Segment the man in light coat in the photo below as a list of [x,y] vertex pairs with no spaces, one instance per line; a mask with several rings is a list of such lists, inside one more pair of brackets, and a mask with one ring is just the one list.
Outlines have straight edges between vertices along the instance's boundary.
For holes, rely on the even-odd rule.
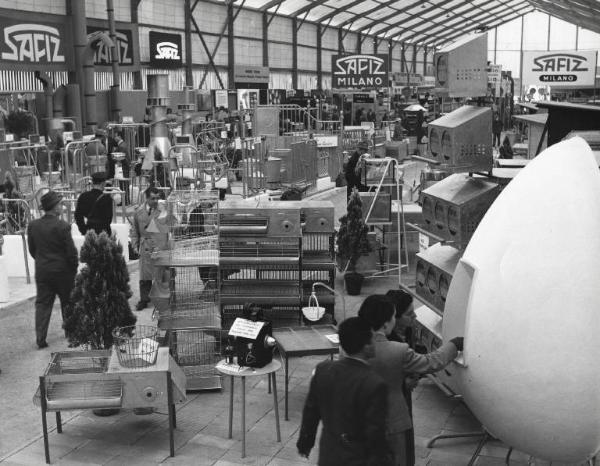
[[388,337],[395,327],[395,306],[389,297],[382,295],[371,295],[365,299],[360,308],[358,315],[370,324],[374,334],[375,356],[370,362],[375,371],[385,380],[388,387],[388,408],[386,424],[386,437],[395,457],[395,465],[400,466],[407,466],[405,450],[406,451],[405,431],[412,427],[411,418],[403,391],[404,381],[408,374],[424,374],[436,372],[442,369],[457,357],[458,351],[462,351],[463,341],[462,337],[455,338],[444,344],[437,350],[428,354],[420,354],[411,349],[408,344],[395,341],[389,341]]
[[168,240],[168,233],[159,228],[160,223],[158,219],[160,214],[158,206],[160,196],[160,192],[155,186],[151,186],[145,190],[146,202],[139,207],[134,214],[130,238],[131,236],[132,247],[139,253],[139,278],[140,300],[136,306],[136,310],[140,311],[144,309],[149,305],[150,299],[150,293],[152,286],[153,272],[152,253],[166,248]]

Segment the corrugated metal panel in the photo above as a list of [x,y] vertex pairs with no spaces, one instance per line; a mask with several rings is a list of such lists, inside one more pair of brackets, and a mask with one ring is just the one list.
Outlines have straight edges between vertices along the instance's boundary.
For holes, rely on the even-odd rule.
[[[34,92],[43,90],[42,83],[35,78],[34,72],[27,71],[7,70],[0,70],[0,89],[4,92]],[[68,77],[66,72],[48,72],[47,74],[51,77],[55,88],[68,82]]]

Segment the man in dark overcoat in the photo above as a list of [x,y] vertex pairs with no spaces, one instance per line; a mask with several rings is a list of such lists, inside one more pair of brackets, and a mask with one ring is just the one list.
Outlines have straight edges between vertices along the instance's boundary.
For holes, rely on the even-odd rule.
[[109,236],[111,233],[111,225],[113,214],[113,203],[111,195],[104,192],[106,177],[105,172],[97,172],[92,174],[92,189],[83,193],[78,197],[74,217],[79,230],[83,236],[88,230],[92,229],[98,234],[105,230]]
[[322,420],[323,426],[320,440],[318,465],[323,466],[388,466],[393,459],[385,436],[385,425],[387,406],[387,388],[383,379],[375,373],[367,361],[374,356],[372,334],[368,323],[357,317],[352,317],[341,323],[339,329],[340,344],[346,355],[335,361],[325,361],[317,365],[311,381],[308,395],[304,407],[300,432],[297,443],[298,453],[307,458],[314,444],[318,425]]
[[59,297],[64,321],[65,308],[68,303],[78,264],[78,254],[71,235],[71,228],[69,224],[59,218],[62,211],[61,196],[52,190],[41,197],[41,204],[45,214],[42,218],[34,220],[28,225],[27,231],[29,252],[35,260],[35,278],[37,291],[35,305],[35,316],[36,342],[39,349],[48,347],[46,339],[53,306],[57,294]]

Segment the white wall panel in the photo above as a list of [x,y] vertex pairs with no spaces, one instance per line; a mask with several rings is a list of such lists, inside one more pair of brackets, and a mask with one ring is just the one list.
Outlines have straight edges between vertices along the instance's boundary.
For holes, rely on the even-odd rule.
[[[192,64],[209,65],[208,55],[207,55],[201,42],[197,35],[192,35]],[[221,41],[214,60],[217,65],[228,66],[228,40],[225,36]],[[212,53],[218,40],[218,36],[204,35],[204,39],[210,52]]]
[[66,14],[65,0],[55,0],[51,1],[45,0],[0,0],[0,8],[4,8],[8,9],[39,12],[40,13],[47,13],[63,15]]
[[[106,10],[107,4],[106,0],[85,0],[86,12],[86,16],[89,18],[95,18],[107,20],[107,12]],[[113,0],[115,20],[120,21],[129,22],[131,17],[130,0]],[[59,3],[66,4],[64,0],[57,2]],[[171,1],[173,0],[165,0],[165,2]],[[48,3],[47,1],[43,3]]]
[[309,73],[298,73],[298,89],[302,89],[311,90],[317,88],[317,75]]
[[356,51],[357,35],[353,33],[348,33],[344,39],[343,40],[344,50],[348,52],[349,53],[353,53]]
[[[225,6],[204,2],[200,2],[193,13],[194,18],[198,24],[201,32],[212,32],[210,33],[220,34],[227,19],[227,11]],[[195,33],[195,29],[192,23],[192,32]],[[184,4],[181,0],[180,3]]]
[[290,19],[284,18],[277,15],[272,21],[269,27],[268,36],[269,40],[276,41],[280,41],[287,42],[291,43],[292,37],[292,23]]
[[316,70],[317,65],[316,60],[317,56],[316,49],[308,47],[298,46],[298,68],[304,70]]
[[274,89],[292,89],[292,76],[291,72],[275,72],[271,71],[270,76],[269,88]]
[[361,47],[361,52],[364,54],[373,54],[374,52],[374,46],[373,39],[370,37],[364,37],[363,40]]
[[330,51],[326,50],[322,50],[322,71],[325,73],[329,73],[332,71],[331,68],[331,59],[332,55],[338,55],[337,51],[335,52]]
[[262,39],[262,14],[251,10],[243,9],[239,14],[235,20],[234,27],[234,31],[236,36],[254,37],[252,38]]
[[[179,0],[142,0],[138,9],[138,16],[140,23],[156,24],[160,26],[183,29],[185,24],[185,20],[184,3]],[[203,8],[204,4],[200,3],[195,11],[199,12]]]
[[263,53],[261,41],[251,40],[236,38],[234,42],[235,56],[235,63],[238,64],[260,66],[262,66]]
[[292,64],[292,46],[290,45],[274,43],[269,43],[268,52],[269,50],[269,66],[273,68],[291,68]]
[[322,40],[322,47],[337,50],[338,48],[338,30],[333,28],[328,28],[323,35]]
[[317,29],[316,25],[311,24],[307,23],[303,23],[298,32],[298,43],[304,45],[311,45],[316,47],[317,43],[316,37],[317,33]]

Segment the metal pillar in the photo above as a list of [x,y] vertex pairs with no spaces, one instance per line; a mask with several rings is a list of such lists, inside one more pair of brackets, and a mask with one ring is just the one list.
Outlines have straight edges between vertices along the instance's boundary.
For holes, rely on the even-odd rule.
[[268,31],[269,23],[268,14],[265,10],[262,15],[262,37],[263,59],[263,66],[268,67],[269,65],[269,61],[268,38]]
[[[131,23],[135,24],[139,24],[138,9],[141,0],[130,0],[130,19]],[[143,87],[141,75],[141,71],[137,70],[138,71],[133,71],[133,89],[142,89]]]
[[191,9],[191,0],[184,0],[184,23],[185,21],[184,30],[185,52],[185,62],[186,82],[186,86],[194,86],[193,80],[192,65],[193,58],[192,57],[191,24],[191,18],[192,14]]
[[114,15],[114,9],[113,0],[107,0],[107,13],[109,28],[109,34],[112,44],[110,48],[111,60],[111,65],[113,77],[113,84],[111,87],[111,101],[112,121],[119,121],[121,109],[120,88],[119,58],[117,51],[117,46],[116,27]]
[[322,25],[317,25],[316,37],[317,55],[316,59],[317,61],[316,65],[317,75],[317,89],[322,90],[323,71],[322,70],[322,35],[324,31],[321,26]]
[[297,90],[298,86],[298,36],[298,23],[295,17],[292,20],[292,88]]
[[86,59],[89,54],[86,53],[87,41],[86,16],[85,2],[76,0],[71,0],[69,5],[71,13],[71,28],[73,32],[74,55],[75,61],[75,83],[79,85],[81,111],[82,119],[82,128],[86,128],[90,125],[95,125],[95,115],[96,111],[95,104],[94,71],[93,60]]
[[234,36],[234,20],[233,1],[227,1],[227,12],[228,34],[228,87],[232,89],[235,84],[235,59]]

